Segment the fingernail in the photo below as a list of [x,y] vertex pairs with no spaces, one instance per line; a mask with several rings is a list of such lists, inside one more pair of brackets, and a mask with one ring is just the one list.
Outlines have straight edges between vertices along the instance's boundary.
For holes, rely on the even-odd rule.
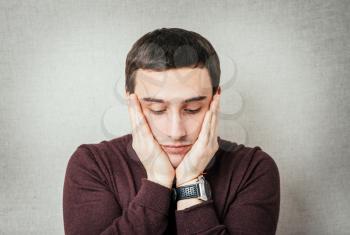
[[132,105],[132,96],[131,94],[128,98],[128,104],[131,105]]

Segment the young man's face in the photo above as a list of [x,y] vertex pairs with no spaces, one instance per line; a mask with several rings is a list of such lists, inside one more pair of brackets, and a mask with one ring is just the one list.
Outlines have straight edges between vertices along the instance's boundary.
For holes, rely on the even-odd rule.
[[[135,83],[135,92],[140,101],[143,113],[155,138],[162,148],[167,154],[174,168],[178,166],[187,152],[189,151],[199,135],[206,111],[209,109],[212,96],[212,87],[209,74],[207,68],[181,68],[177,69],[172,69],[164,71],[144,70],[140,69],[137,71]],[[181,148],[167,148],[166,145],[188,145],[187,147]]]

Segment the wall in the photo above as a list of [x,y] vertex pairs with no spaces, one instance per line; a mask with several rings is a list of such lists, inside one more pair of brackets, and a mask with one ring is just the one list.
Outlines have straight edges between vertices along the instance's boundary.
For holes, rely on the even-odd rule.
[[130,132],[129,119],[123,97],[125,57],[133,42],[143,34],[159,27],[180,27],[198,32],[210,40],[221,56],[223,74],[222,78],[223,94],[220,133],[222,137],[250,146],[260,146],[275,159],[281,174],[281,210],[277,234],[346,234],[349,230],[350,207],[349,198],[350,163],[349,156],[350,124],[349,120],[350,110],[349,74],[350,1],[285,1],[279,0],[257,1],[83,1],[44,1],[22,0],[10,1],[0,0],[0,111],[0,158],[0,234],[63,234],[62,203],[62,191],[65,169],[68,159],[78,145],[85,143],[94,143]]

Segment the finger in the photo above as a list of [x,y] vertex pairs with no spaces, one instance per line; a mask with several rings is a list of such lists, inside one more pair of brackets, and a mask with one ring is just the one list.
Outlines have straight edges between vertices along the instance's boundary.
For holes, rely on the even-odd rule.
[[216,126],[217,122],[217,114],[215,113],[213,113],[212,117],[213,115],[210,125],[210,135],[209,139],[210,139],[212,138],[215,131]]
[[221,96],[217,93],[213,96],[210,106],[210,110],[211,108],[212,112],[216,112],[218,101],[220,97]]
[[130,115],[130,117],[132,124],[133,129],[134,137],[140,137],[140,135],[142,135],[141,131],[140,118],[137,111],[137,107],[135,99],[135,95],[134,94],[130,94],[129,97],[129,103],[128,107]]
[[212,100],[210,104],[209,110],[212,112],[212,116],[211,121],[209,125],[210,125],[210,127],[211,129],[213,125],[212,124],[213,117],[216,113],[217,99],[217,94],[215,94],[212,98]]
[[212,100],[206,113],[202,124],[201,129],[199,136],[199,138],[200,140],[205,142],[206,144],[210,133],[208,132],[211,130],[209,130],[212,117],[212,105],[213,103]]
[[132,109],[131,109],[134,119],[135,129],[137,129],[137,133],[138,131],[139,133],[142,128],[141,127],[141,118],[138,111],[137,99],[135,94],[131,94],[130,97],[130,105]]
[[131,94],[130,97],[130,104],[132,109],[131,109],[133,114],[136,127],[137,128],[139,128],[140,124],[140,120],[141,120],[137,107],[137,103],[136,96],[135,94]]
[[215,141],[217,137],[218,123],[218,117],[217,113],[214,113],[212,118],[210,132],[209,141]]
[[202,124],[202,129],[201,129],[199,137],[202,142],[203,140],[203,144],[205,144],[205,146],[208,142],[210,131],[210,125],[212,117],[212,112],[210,109],[206,112],[204,120]]
[[220,101],[220,95],[216,95],[214,100],[213,109],[213,115],[211,124],[210,133],[210,139],[213,140],[211,139],[215,138],[214,141],[215,141],[217,137],[218,123],[219,119]]
[[136,129],[135,114],[134,116],[133,106],[130,96],[128,96],[128,108],[129,118],[130,120],[133,133],[135,133]]
[[218,118],[220,107],[220,95],[216,95],[213,102],[213,108],[212,106],[213,116],[211,126],[211,130],[215,130],[214,129],[217,124]]
[[[133,127],[133,138],[136,142],[141,141],[145,141],[145,134],[143,133],[142,122],[142,116],[140,117],[138,109],[138,103],[137,96],[134,94],[129,94],[128,106]],[[148,165],[152,165],[154,163],[148,163],[148,161],[153,161],[151,157],[155,155],[153,153],[151,154],[142,154],[142,156],[139,156],[143,163]]]
[[135,117],[136,115],[136,123],[137,127],[143,135],[151,133],[150,132],[150,128],[149,130],[148,124],[143,114],[142,109],[136,94],[132,94],[131,97],[133,103],[134,113]]

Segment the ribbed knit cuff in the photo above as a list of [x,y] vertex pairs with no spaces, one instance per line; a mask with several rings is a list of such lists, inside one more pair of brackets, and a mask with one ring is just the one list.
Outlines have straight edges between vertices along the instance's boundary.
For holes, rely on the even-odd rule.
[[168,211],[170,206],[171,198],[171,190],[168,188],[155,182],[151,181],[146,178],[142,178],[141,181],[141,185],[140,189],[135,198],[135,202],[145,207],[153,210],[159,213],[166,215],[168,215]]

